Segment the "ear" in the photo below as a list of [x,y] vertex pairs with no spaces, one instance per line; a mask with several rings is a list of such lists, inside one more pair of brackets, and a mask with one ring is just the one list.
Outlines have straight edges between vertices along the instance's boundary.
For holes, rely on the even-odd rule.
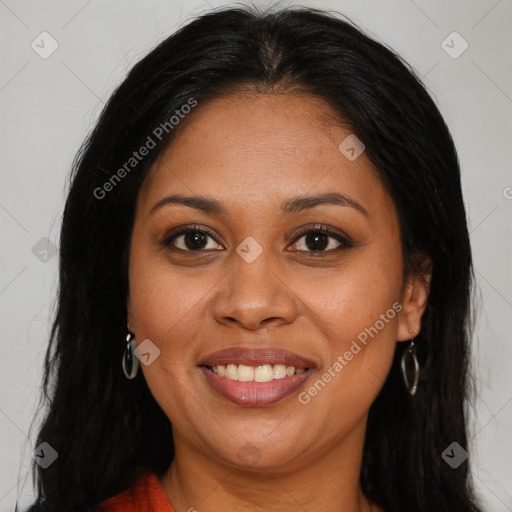
[[135,332],[135,324],[134,320],[133,311],[131,300],[129,294],[126,299],[127,318],[127,322],[129,327],[130,332]]
[[399,316],[398,324],[397,341],[407,341],[415,337],[421,331],[421,319],[427,305],[430,288],[430,283],[432,275],[432,263],[431,258],[423,254],[416,256],[416,263],[413,270],[411,270],[405,284],[401,299],[402,309]]

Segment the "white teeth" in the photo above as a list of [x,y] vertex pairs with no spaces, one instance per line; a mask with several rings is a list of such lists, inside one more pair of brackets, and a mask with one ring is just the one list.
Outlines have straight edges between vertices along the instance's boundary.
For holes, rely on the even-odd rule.
[[254,373],[254,380],[257,382],[268,382],[272,380],[273,380],[273,371],[272,366],[268,365],[263,365],[255,368]]
[[293,366],[287,366],[282,364],[270,365],[269,364],[256,366],[230,364],[226,365],[218,365],[210,367],[212,371],[221,377],[225,377],[231,380],[237,380],[243,382],[267,382],[288,377],[305,372],[305,368],[296,368]]
[[278,364],[274,365],[273,369],[274,375],[273,379],[281,379],[286,377],[286,365]]
[[249,382],[254,380],[254,367],[240,364],[239,366],[238,364],[238,380],[244,382]]
[[226,378],[233,380],[237,380],[238,374],[238,366],[234,364],[228,364],[226,368],[225,375]]

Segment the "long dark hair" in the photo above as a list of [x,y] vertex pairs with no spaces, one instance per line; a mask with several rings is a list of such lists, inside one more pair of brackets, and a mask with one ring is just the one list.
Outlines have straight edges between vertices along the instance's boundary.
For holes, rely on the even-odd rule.
[[[472,261],[456,149],[437,107],[412,69],[392,51],[334,13],[302,7],[260,10],[253,6],[219,9],[197,18],[166,39],[135,65],[106,105],[96,125],[76,157],[62,223],[58,306],[45,361],[43,387],[48,406],[36,443],[48,442],[58,453],[58,459],[46,469],[32,465],[38,493],[30,512],[87,511],[104,499],[128,487],[144,468],[161,475],[173,460],[171,424],[154,399],[141,373],[131,382],[124,377],[120,363],[125,343],[128,252],[137,196],[150,167],[180,129],[168,120],[196,100],[198,110],[205,101],[246,87],[259,93],[306,92],[324,100],[366,146],[366,151],[394,201],[400,216],[405,273],[418,271],[416,255],[423,252],[431,257],[433,272],[428,303],[416,343],[422,372],[417,394],[412,398],[403,391],[398,364],[403,343],[398,349],[388,378],[370,410],[362,462],[361,485],[366,496],[390,512],[480,511],[473,496],[468,461],[454,469],[442,459],[442,452],[454,441],[467,450],[466,407],[468,400],[468,346],[471,322]],[[155,145],[144,158],[126,165],[134,151],[148,144],[149,136]]]

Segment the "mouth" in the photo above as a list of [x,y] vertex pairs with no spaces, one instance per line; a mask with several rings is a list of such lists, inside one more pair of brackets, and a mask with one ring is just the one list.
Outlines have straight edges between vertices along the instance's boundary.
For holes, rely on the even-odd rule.
[[316,369],[316,365],[311,361],[291,352],[275,348],[259,348],[255,349],[239,348],[233,348],[211,354],[201,362],[199,366],[205,377],[208,384],[219,394],[236,404],[241,406],[260,407],[274,404],[288,397],[298,391],[311,376]]

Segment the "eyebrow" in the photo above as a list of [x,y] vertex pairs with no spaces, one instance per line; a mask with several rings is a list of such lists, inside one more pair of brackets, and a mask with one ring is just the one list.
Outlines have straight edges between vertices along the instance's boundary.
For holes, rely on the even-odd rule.
[[[333,192],[311,196],[299,196],[288,199],[282,203],[281,208],[284,215],[302,211],[323,205],[346,206],[350,207],[358,211],[367,217],[369,216],[367,210],[359,203],[347,196],[337,192]],[[174,194],[165,197],[157,202],[150,210],[150,215],[156,211],[167,205],[174,204],[180,204],[203,211],[203,212],[220,216],[227,216],[228,212],[220,203],[213,199],[202,196],[187,196],[180,194]]]

